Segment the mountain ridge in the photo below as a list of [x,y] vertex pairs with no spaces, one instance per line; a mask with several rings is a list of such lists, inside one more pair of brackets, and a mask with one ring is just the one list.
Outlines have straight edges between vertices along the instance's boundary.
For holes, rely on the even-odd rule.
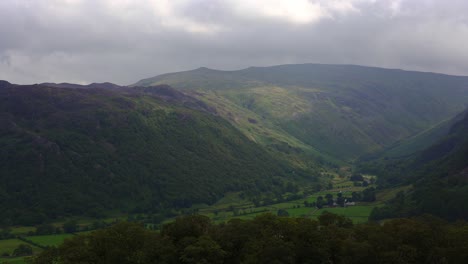
[[[343,160],[352,160],[366,153],[381,150],[405,138],[419,133],[449,118],[466,107],[468,100],[468,77],[433,73],[419,72],[351,65],[319,64],[292,64],[267,67],[253,67],[232,71],[224,71],[201,68],[189,71],[164,74],[137,82],[136,85],[168,84],[176,88],[190,93],[215,108],[226,119],[249,136],[259,141],[270,141],[266,135],[279,130],[291,142],[296,140],[303,149],[309,147]],[[256,127],[238,120],[252,118],[248,116],[254,116],[258,123]]]
[[260,66],[251,66],[244,68],[233,70],[226,70],[210,68],[202,66],[195,69],[172,72],[165,73],[154,76],[156,77],[145,78],[128,86],[136,86],[140,85],[145,86],[149,82],[153,81],[150,79],[176,74],[190,73],[197,72],[213,72],[230,73],[245,72],[251,70],[279,68],[283,67],[294,66],[317,66],[340,67],[350,67],[366,69],[370,69],[388,71],[392,71],[400,73],[424,74],[440,76],[444,76],[466,78],[468,77],[468,75],[458,75],[427,71],[421,71],[405,69],[370,66],[354,64],[340,64],[304,63],[299,64],[284,64],[280,65]]

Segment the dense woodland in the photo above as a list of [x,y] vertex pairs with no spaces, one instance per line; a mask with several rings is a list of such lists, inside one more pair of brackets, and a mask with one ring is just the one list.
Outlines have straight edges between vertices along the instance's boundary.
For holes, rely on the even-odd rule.
[[313,184],[316,179],[314,173],[306,173],[297,168],[291,176],[291,168],[248,139],[227,122],[193,99],[185,97],[169,87],[134,88],[130,91],[93,88],[60,88],[37,85],[31,86],[18,86],[5,84],[0,90],[0,210],[2,214],[0,223],[6,226],[16,224],[33,225],[70,216],[104,217],[106,211],[115,209],[129,213],[158,213],[166,209],[191,207],[192,203],[213,203],[229,191],[243,191],[247,193],[260,193],[282,189],[290,181],[304,179]]
[[267,213],[249,221],[232,220],[224,224],[215,225],[206,217],[196,215],[179,218],[172,223],[164,225],[160,232],[151,231],[136,223],[123,222],[99,231],[74,237],[57,248],[50,248],[29,261],[34,264],[67,263],[131,264],[144,263],[281,263],[438,263],[465,263],[468,259],[468,225],[464,222],[449,224],[441,219],[430,216],[423,216],[411,219],[396,219],[387,221],[383,224],[372,223],[355,225],[348,219],[334,214],[324,213],[316,220],[300,218],[277,217]]

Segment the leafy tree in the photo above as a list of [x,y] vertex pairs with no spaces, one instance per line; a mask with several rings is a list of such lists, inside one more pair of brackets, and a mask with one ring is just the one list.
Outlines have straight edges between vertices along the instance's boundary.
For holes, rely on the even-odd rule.
[[350,227],[353,225],[351,220],[349,218],[324,211],[318,218],[320,224],[326,226],[334,225],[340,227]]
[[277,215],[280,216],[285,216],[285,217],[289,216],[289,212],[288,214],[287,210],[283,209],[279,209],[277,212]]
[[364,181],[364,177],[360,174],[353,174],[350,178],[351,181]]
[[210,237],[206,236],[200,236],[196,241],[196,242],[184,248],[181,254],[180,259],[182,263],[187,263],[189,264],[194,263],[205,264],[209,264],[213,263],[214,264],[218,263],[220,264],[224,262],[224,258],[227,253],[219,246],[217,242],[213,241]]
[[371,187],[362,191],[362,201],[367,202],[372,202],[376,200],[376,192],[375,188]]
[[35,234],[40,235],[45,235],[54,234],[56,232],[56,228],[53,225],[49,224],[43,224],[36,227],[36,231]]
[[146,229],[141,224],[125,222],[118,223],[111,227],[90,233],[73,236],[57,248],[49,248],[31,259],[31,264],[114,263],[130,264],[153,263],[314,263],[375,263],[379,264],[398,263],[464,263],[468,256],[468,224],[464,222],[449,223],[435,217],[427,216],[410,219],[391,219],[382,224],[370,223],[355,225],[347,217],[325,212],[316,219],[279,217],[271,214],[258,215],[254,220],[233,219],[226,223],[216,225],[210,222],[206,217],[193,215],[178,218],[175,222],[164,225],[160,233]]
[[362,197],[361,193],[357,192],[352,192],[352,199],[354,202],[361,201]]
[[318,196],[316,201],[316,205],[318,209],[324,208],[323,207],[324,203],[324,201],[322,196]]
[[32,255],[33,253],[32,247],[29,245],[25,244],[21,244],[16,248],[15,248],[12,255],[15,256],[25,256]]
[[63,225],[63,229],[65,233],[73,233],[77,231],[78,229],[78,225],[76,220],[67,220]]
[[345,202],[345,198],[341,196],[339,196],[338,198],[337,196],[336,202],[339,206],[343,207]]

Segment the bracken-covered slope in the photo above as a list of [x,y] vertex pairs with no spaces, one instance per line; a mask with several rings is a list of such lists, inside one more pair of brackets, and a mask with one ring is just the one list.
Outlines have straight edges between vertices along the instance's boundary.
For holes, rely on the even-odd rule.
[[468,77],[451,76],[440,74],[416,72],[347,65],[300,64],[268,67],[253,67],[236,71],[223,71],[201,68],[191,71],[166,74],[140,81],[136,85],[168,84],[180,89],[193,92],[194,96],[212,106],[223,116],[248,136],[264,145],[275,144],[284,144],[312,152],[318,152],[345,160],[353,159],[365,153],[380,150],[405,138],[419,133],[448,119],[465,108],[468,101]]
[[[167,86],[132,88],[105,85],[107,89],[87,87],[64,88],[60,85],[40,85],[20,86],[1,81],[0,89],[0,224],[30,224],[70,215],[97,215],[108,210],[123,210],[156,211],[162,208],[184,207],[194,203],[212,203],[229,191],[249,190],[255,192],[271,190],[275,184],[281,184],[288,176],[290,169],[244,135],[222,118],[213,114],[208,106]],[[296,169],[295,176],[301,175]]]

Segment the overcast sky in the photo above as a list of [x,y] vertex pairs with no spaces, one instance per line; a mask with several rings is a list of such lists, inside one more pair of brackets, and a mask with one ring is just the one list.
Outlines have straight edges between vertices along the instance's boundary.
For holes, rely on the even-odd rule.
[[202,66],[219,69],[239,69],[251,66],[262,66],[292,63],[332,63],[365,65],[439,72],[468,76],[468,0],[463,0],[0,0],[0,78],[15,83],[64,82],[84,83],[109,81],[119,84],[131,84],[141,79],[164,73],[197,68]]

